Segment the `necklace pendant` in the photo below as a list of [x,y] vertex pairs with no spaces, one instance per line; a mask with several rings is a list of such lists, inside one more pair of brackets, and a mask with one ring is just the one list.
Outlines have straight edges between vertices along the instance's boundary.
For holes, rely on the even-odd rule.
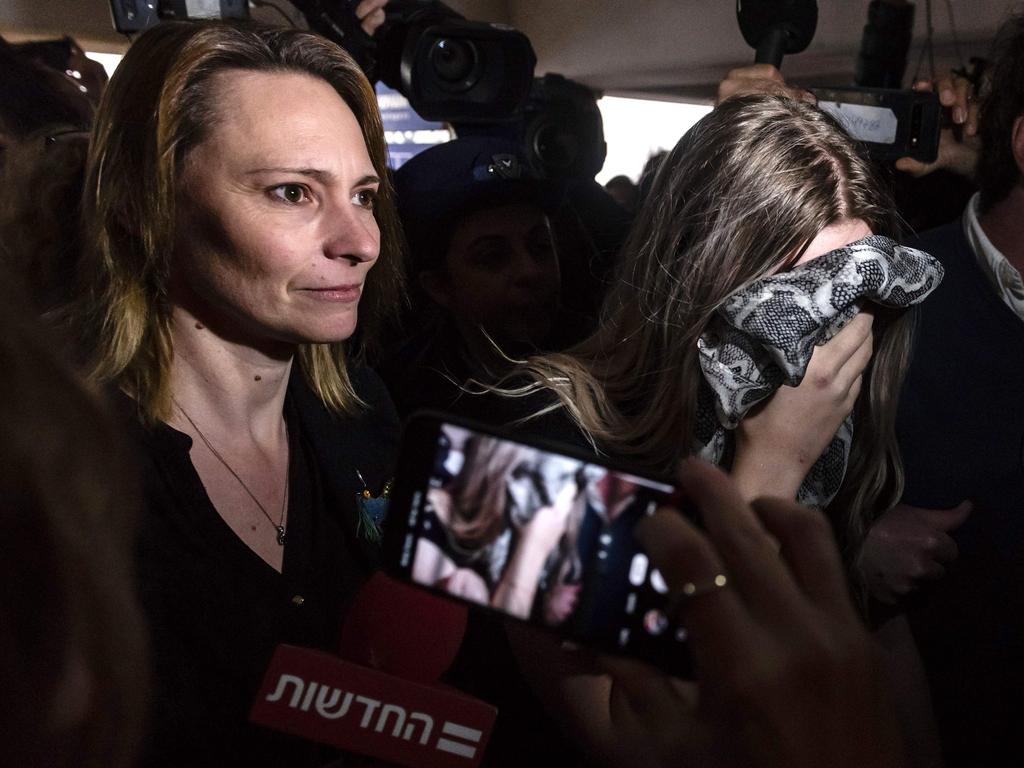
[[286,539],[286,533],[285,529],[283,525],[275,525],[274,527],[277,533],[276,537],[277,545],[284,546]]

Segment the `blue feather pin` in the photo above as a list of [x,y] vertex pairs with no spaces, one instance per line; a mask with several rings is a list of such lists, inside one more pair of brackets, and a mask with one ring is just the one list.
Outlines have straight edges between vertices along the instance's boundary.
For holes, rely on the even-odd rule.
[[381,540],[383,522],[387,515],[390,491],[392,484],[390,480],[385,483],[379,495],[374,496],[368,487],[360,471],[356,469],[356,474],[363,487],[362,491],[356,494],[356,503],[359,517],[357,523],[357,535],[363,536],[366,540],[376,543]]

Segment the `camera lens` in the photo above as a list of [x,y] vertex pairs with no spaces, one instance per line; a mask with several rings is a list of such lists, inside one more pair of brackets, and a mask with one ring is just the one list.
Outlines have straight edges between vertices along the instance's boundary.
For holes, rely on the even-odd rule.
[[436,76],[447,84],[463,86],[467,88],[472,84],[478,60],[478,53],[475,45],[470,42],[447,38],[440,38],[434,43],[429,54],[430,63]]
[[567,171],[575,161],[579,153],[579,146],[576,138],[561,126],[550,122],[546,122],[536,129],[533,142],[533,150],[536,157],[540,162],[545,174],[556,176]]

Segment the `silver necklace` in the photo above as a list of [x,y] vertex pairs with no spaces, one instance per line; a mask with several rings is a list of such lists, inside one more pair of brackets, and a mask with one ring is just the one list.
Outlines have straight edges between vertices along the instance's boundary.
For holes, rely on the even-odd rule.
[[286,539],[285,517],[287,509],[290,468],[290,450],[286,470],[284,490],[280,520],[276,524],[263,505],[239,475],[215,448],[193,420],[176,399],[172,398],[175,405],[192,427],[205,445],[213,455],[231,474],[235,478],[259,509],[272,525],[276,531],[276,541],[278,545],[284,546]]

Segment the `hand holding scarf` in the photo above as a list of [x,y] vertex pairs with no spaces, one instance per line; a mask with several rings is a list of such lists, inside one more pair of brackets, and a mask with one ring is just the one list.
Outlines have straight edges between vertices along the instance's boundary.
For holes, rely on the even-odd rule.
[[[731,449],[732,431],[750,408],[770,397],[781,385],[798,386],[802,380],[815,347],[826,343],[856,315],[862,302],[870,301],[890,308],[905,309],[925,299],[941,281],[944,272],[938,261],[922,251],[904,247],[889,238],[873,235],[827,253],[788,272],[769,275],[736,291],[725,301],[705,333],[697,340],[705,387],[698,408],[696,453],[708,460],[719,464]],[[796,497],[803,503],[824,508],[836,496],[845,474],[853,434],[852,417],[848,417],[822,456],[813,464]]]

